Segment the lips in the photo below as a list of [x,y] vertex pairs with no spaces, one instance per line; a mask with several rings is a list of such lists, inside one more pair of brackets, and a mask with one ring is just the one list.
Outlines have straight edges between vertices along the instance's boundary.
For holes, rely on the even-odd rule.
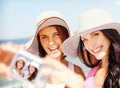
[[57,52],[59,47],[52,47],[50,48],[49,49],[51,53],[56,53]]
[[100,53],[103,47],[104,46],[100,46],[92,50],[94,54],[96,54]]

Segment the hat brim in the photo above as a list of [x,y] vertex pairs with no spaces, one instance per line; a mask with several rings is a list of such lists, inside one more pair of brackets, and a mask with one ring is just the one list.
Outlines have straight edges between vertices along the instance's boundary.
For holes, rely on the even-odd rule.
[[45,27],[52,25],[60,25],[66,28],[70,36],[70,31],[68,26],[66,22],[61,18],[57,17],[49,17],[51,18],[46,18],[48,19],[43,20],[40,22],[36,32],[33,39],[32,40],[31,44],[29,44],[29,46],[27,50],[30,51],[30,52],[38,55],[39,53],[38,49],[37,36],[40,30],[44,28]]
[[119,33],[120,35],[120,23],[108,23],[110,24],[105,24],[100,26],[89,29],[82,29],[86,31],[81,31],[77,33],[65,40],[62,46],[63,53],[67,56],[73,58],[79,57],[78,56],[78,46],[80,43],[79,44],[80,36],[81,36],[85,34],[87,34],[94,31],[105,29],[116,29]]

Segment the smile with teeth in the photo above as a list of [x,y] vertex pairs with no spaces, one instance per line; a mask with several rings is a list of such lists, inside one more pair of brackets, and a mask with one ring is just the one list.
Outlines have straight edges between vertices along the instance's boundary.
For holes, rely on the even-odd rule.
[[53,47],[48,49],[53,53],[57,52],[58,51],[58,47]]
[[93,50],[94,55],[95,54],[99,53],[102,49],[102,46],[101,46],[97,47],[97,48]]

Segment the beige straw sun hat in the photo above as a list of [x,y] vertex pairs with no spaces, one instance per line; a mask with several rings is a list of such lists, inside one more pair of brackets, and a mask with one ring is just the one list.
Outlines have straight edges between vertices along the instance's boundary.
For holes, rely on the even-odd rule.
[[27,47],[28,51],[33,52],[31,53],[38,54],[39,53],[38,49],[37,36],[40,30],[44,28],[45,27],[52,25],[60,25],[66,28],[69,34],[70,37],[70,31],[68,26],[64,19],[59,12],[55,11],[45,11],[47,12],[42,12],[44,13],[40,14],[37,20],[37,29],[34,36],[25,46]]
[[99,9],[94,9],[90,10],[86,12],[81,16],[79,22],[80,20],[79,27],[78,33],[77,33],[65,40],[62,46],[63,53],[68,56],[73,58],[78,57],[78,48],[80,37],[81,36],[88,33],[99,30],[104,29],[116,29],[120,34],[120,23],[114,22],[113,21],[111,17],[106,11]]

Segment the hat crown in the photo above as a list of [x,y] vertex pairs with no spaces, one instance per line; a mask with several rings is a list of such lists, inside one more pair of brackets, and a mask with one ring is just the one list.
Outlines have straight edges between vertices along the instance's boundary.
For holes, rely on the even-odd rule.
[[99,9],[93,9],[91,10],[90,10],[83,14],[80,18],[79,22],[79,26],[80,32],[83,31],[93,28],[106,24],[107,24],[112,22],[112,18],[106,11]]
[[37,17],[37,22],[36,22],[38,26],[42,21],[44,21],[46,19],[53,17],[63,18],[61,14],[59,12],[55,11],[47,11],[41,14]]
[[39,68],[39,64],[33,61],[29,64],[32,66],[36,67],[38,69]]
[[17,58],[17,62],[19,60],[25,61],[23,62],[26,62],[26,58],[22,56],[21,56]]

